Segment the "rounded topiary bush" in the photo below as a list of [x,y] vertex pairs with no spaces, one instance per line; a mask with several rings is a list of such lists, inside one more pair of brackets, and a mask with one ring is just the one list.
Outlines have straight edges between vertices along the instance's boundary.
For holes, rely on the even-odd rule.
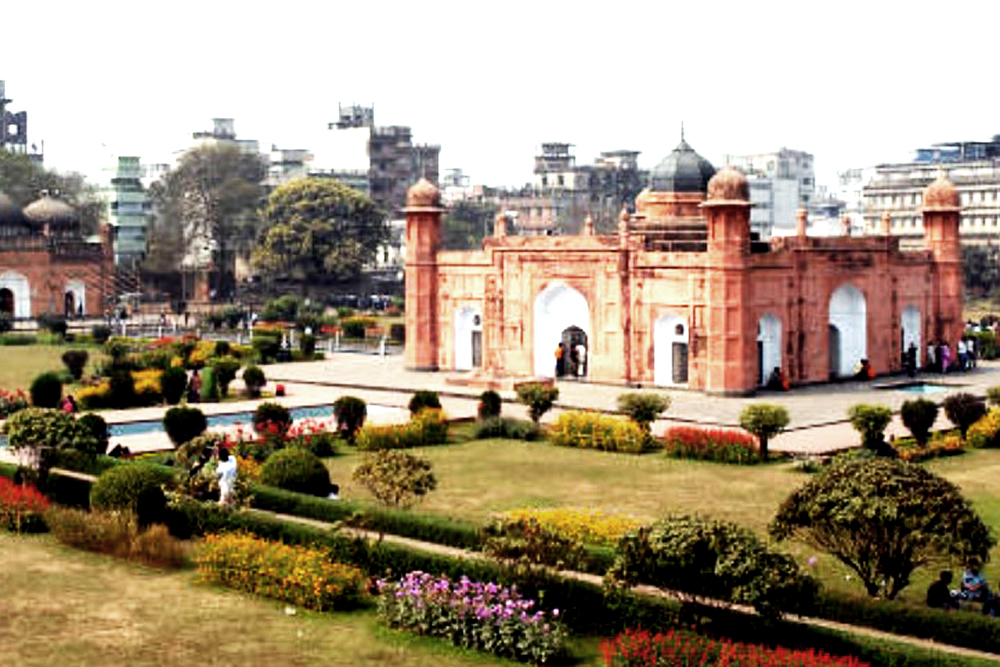
[[63,384],[58,373],[52,372],[46,372],[37,376],[33,381],[30,387],[31,402],[35,407],[46,408],[58,408],[62,400],[62,390]]
[[363,425],[367,415],[367,407],[365,401],[353,396],[342,396],[333,403],[333,413],[337,421],[337,427],[338,431],[346,441],[353,444],[360,429]]
[[88,429],[96,440],[96,445],[94,452],[98,454],[102,454],[106,453],[109,442],[109,432],[107,424],[104,418],[97,414],[90,413],[79,416],[78,423]]
[[284,489],[319,496],[326,496],[329,492],[330,480],[328,471],[320,459],[307,450],[300,447],[290,447],[276,452],[267,459],[262,468],[261,483],[274,486]]
[[264,433],[269,429],[277,429],[278,433],[283,434],[287,432],[291,425],[292,421],[291,415],[288,409],[280,404],[272,402],[266,402],[258,405],[254,412],[253,419],[254,429],[259,433]]
[[89,355],[86,350],[68,350],[60,357],[75,381],[79,381],[82,377]]
[[939,409],[935,402],[924,398],[919,398],[906,401],[901,405],[901,417],[904,424],[921,446],[925,445],[929,438],[931,429],[937,417]]
[[486,390],[480,395],[478,413],[479,420],[483,420],[500,417],[502,408],[502,399],[498,392],[491,390]]
[[137,517],[139,524],[143,526],[162,521],[166,511],[166,499],[162,487],[167,480],[164,475],[149,466],[141,464],[126,464],[110,468],[102,473],[91,489],[90,500],[92,508],[100,510],[133,512]]
[[160,379],[162,392],[165,400],[170,405],[175,405],[179,403],[184,394],[188,380],[187,375],[183,368],[179,367],[169,367],[164,372]]
[[122,409],[132,407],[137,404],[137,397],[134,379],[129,369],[122,367],[114,367],[111,371],[109,377],[109,387],[108,400],[111,407]]
[[102,345],[111,337],[111,328],[105,325],[94,325],[91,330],[91,335],[95,343]]
[[961,430],[963,439],[970,426],[986,414],[986,407],[982,398],[968,393],[957,393],[944,398],[943,405],[946,415],[951,422]]
[[200,399],[203,402],[217,402],[220,397],[219,385],[216,372],[212,367],[205,367],[201,374]]
[[7,420],[4,427],[11,447],[15,450],[23,450],[40,456],[43,451],[49,449],[56,449],[60,450],[73,449],[88,453],[101,453],[99,443],[89,428],[68,414],[56,409],[31,407],[18,411]]
[[266,377],[262,370],[257,365],[249,365],[243,372],[242,378],[246,389],[247,396],[250,398],[260,398],[261,389],[266,385]]
[[207,421],[204,414],[197,408],[181,406],[168,409],[163,419],[164,428],[174,445],[178,446],[196,437],[205,431],[207,427]]
[[414,393],[409,402],[408,407],[411,415],[415,415],[424,409],[428,408],[437,409],[441,409],[441,405],[438,392],[429,390],[419,390]]

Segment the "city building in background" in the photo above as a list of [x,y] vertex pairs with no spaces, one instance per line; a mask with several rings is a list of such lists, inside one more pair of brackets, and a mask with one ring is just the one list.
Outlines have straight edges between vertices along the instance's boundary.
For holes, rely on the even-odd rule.
[[14,112],[7,108],[14,101],[6,96],[6,88],[5,81],[0,80],[0,150],[29,156],[36,163],[40,165],[44,162],[44,141],[41,145],[42,149],[38,150],[38,145],[29,143],[28,136],[28,116],[27,111]]
[[809,207],[816,190],[813,154],[783,147],[777,152],[743,155],[726,155],[725,162],[744,173],[749,183],[752,206],[751,213],[751,228],[763,238],[786,235],[794,233],[796,224],[796,211],[801,207]]
[[146,256],[148,245],[147,233],[152,213],[152,204],[142,183],[143,169],[139,157],[129,156],[119,156],[107,170],[108,177],[104,187],[104,193],[107,204],[106,219],[113,232],[113,250],[115,266],[125,269],[134,270]]
[[260,154],[259,142],[255,140],[238,139],[235,130],[235,120],[231,118],[213,118],[209,129],[192,133],[192,147],[203,146],[232,146],[247,154]]

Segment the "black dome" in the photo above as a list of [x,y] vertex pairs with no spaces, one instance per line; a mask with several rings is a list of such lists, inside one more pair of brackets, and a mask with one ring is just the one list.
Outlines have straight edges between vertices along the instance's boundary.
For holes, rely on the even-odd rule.
[[700,193],[707,193],[707,184],[716,171],[712,164],[693,150],[682,137],[677,147],[652,170],[650,178],[650,190],[657,192]]

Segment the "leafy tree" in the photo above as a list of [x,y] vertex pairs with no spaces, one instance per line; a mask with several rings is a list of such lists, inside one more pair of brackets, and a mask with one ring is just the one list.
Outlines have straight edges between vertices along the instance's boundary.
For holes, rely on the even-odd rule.
[[861,434],[863,447],[872,451],[882,452],[884,448],[884,432],[892,419],[892,412],[890,408],[880,405],[858,404],[850,407],[848,411],[849,420],[853,428]]
[[385,215],[369,197],[345,185],[329,179],[306,178],[290,182],[275,189],[268,198],[263,215],[263,228],[260,242],[253,256],[254,264],[268,275],[286,276],[302,282],[303,286],[317,282],[340,282],[355,279],[364,265],[374,261],[377,248],[388,239]]
[[[257,220],[255,212],[264,194],[262,183],[266,175],[266,167],[261,157],[244,153],[232,146],[199,146],[186,152],[174,168],[149,190],[156,205],[158,219],[151,228],[152,263],[176,269],[186,253],[190,259],[196,259],[207,249],[217,270],[217,286],[222,294],[230,290],[225,274],[232,270],[236,252],[249,247],[255,235]],[[177,230],[182,230],[181,239],[177,237]]]
[[365,460],[355,469],[352,476],[354,480],[366,488],[381,505],[392,508],[407,508],[428,493],[436,488],[436,479],[431,469],[431,463],[425,459],[397,450],[380,450],[366,456]]
[[88,426],[79,422],[69,415],[57,409],[31,407],[16,412],[3,424],[11,447],[16,451],[30,460],[45,467],[45,455],[52,450],[64,450],[71,449],[93,454],[104,453],[100,443]]
[[1000,281],[1000,257],[994,247],[965,245],[962,248],[963,276],[965,289],[969,294],[982,297],[989,295]]
[[966,559],[974,556],[985,560],[995,541],[988,528],[953,484],[919,466],[888,459],[877,458],[864,460],[850,460],[836,463],[790,495],[781,505],[770,527],[771,535],[780,540],[794,537],[831,554],[857,574],[869,595],[893,598],[908,585],[914,569],[951,557]]
[[815,593],[815,583],[800,573],[798,566],[791,556],[770,551],[750,530],[727,522],[680,515],[666,518],[648,527],[626,534],[619,542],[616,559],[606,578],[607,586],[613,590],[645,584],[678,594],[684,604],[699,605],[711,600],[734,604],[750,604],[763,616],[779,617],[782,609]]
[[938,405],[933,401],[921,397],[913,400],[905,401],[901,408],[901,419],[919,445],[925,445],[930,435],[930,431],[938,415]]
[[441,245],[442,249],[449,250],[472,250],[480,248],[485,237],[493,233],[494,218],[496,214],[495,205],[479,202],[463,200],[455,202],[445,213],[442,222]]
[[19,206],[23,207],[39,198],[43,190],[73,206],[80,216],[81,230],[84,235],[95,234],[104,215],[105,205],[96,187],[87,183],[82,175],[76,173],[62,174],[46,169],[34,162],[26,155],[16,154],[0,149],[0,189]]
[[552,408],[559,395],[558,387],[550,386],[536,382],[518,384],[516,391],[518,401],[528,407],[531,420],[537,425],[544,414]]
[[943,404],[946,416],[953,424],[959,428],[964,439],[969,428],[973,424],[986,414],[985,402],[979,397],[964,392],[951,395],[944,399]]
[[648,436],[651,432],[651,423],[662,413],[669,408],[671,401],[669,395],[635,392],[628,392],[617,396],[618,410],[640,426]]
[[790,420],[787,410],[783,406],[771,404],[761,403],[746,406],[740,416],[740,427],[758,438],[760,445],[760,451],[763,461],[768,459],[768,441],[777,435],[789,424]]

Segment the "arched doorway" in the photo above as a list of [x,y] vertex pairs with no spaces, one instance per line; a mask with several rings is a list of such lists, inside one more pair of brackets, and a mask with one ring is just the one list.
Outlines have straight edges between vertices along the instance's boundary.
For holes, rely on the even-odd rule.
[[0,313],[4,313],[13,317],[15,309],[14,300],[14,294],[10,289],[5,287],[6,288],[0,288]]
[[861,291],[849,284],[843,284],[831,295],[829,307],[830,343],[830,369],[832,377],[851,377],[854,373],[854,366],[862,359],[867,358],[867,330],[865,297]]
[[67,318],[72,318],[76,315],[75,300],[74,295],[72,291],[66,291],[64,298],[64,313]]
[[564,347],[564,356],[565,360],[564,373],[566,377],[582,378],[586,376],[588,363],[589,349],[587,334],[580,327],[573,325],[563,330],[561,340]]
[[589,339],[591,333],[589,305],[584,295],[577,290],[563,283],[555,283],[549,285],[539,293],[535,300],[533,312],[534,369],[535,375],[546,377],[555,377],[556,361],[555,351],[563,340],[563,332],[574,326],[582,331],[588,344],[586,369],[589,373],[593,354]]
[[86,312],[85,296],[86,292],[86,286],[81,280],[72,280],[67,282],[65,290],[66,294],[65,298],[66,302],[66,317],[83,317]]
[[8,294],[6,302],[9,309],[3,312],[9,312],[16,318],[26,318],[31,317],[30,285],[26,277],[16,272],[9,271],[0,274],[0,293]]
[[916,347],[915,360],[917,369],[922,366],[922,359],[923,353],[921,341],[921,318],[920,311],[916,306],[910,305],[904,308],[902,312],[902,329],[901,333],[902,341],[901,352],[904,359],[907,351],[912,343]]
[[654,384],[661,386],[681,385],[688,383],[688,354],[689,332],[686,320],[676,315],[664,315],[656,320],[654,327]]
[[478,308],[470,306],[460,309],[455,313],[454,330],[454,366],[455,370],[467,371],[482,365],[482,314]]
[[767,385],[775,369],[780,369],[782,365],[781,350],[781,322],[773,313],[767,313],[759,319],[758,328],[757,344],[758,354],[758,386]]

